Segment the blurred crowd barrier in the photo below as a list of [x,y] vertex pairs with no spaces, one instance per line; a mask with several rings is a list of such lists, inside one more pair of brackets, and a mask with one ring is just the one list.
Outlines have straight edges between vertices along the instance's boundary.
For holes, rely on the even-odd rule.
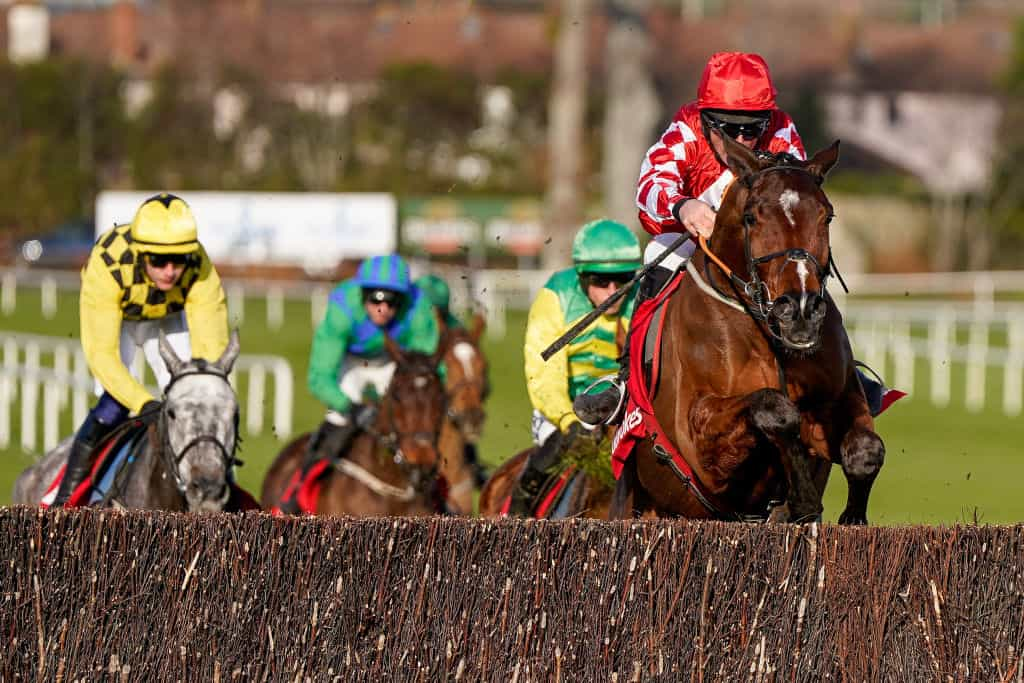
[[[1002,300],[1024,292],[1024,271],[990,271],[982,272],[887,274],[851,274],[845,278],[852,294],[845,294],[837,281],[831,281],[829,289],[843,313],[856,356],[878,370],[891,385],[909,393],[912,399],[925,393],[935,406],[949,406],[956,388],[963,387],[963,405],[970,411],[982,411],[988,403],[998,400],[1005,415],[1020,415],[1024,401],[1021,372],[1024,367],[1024,303]],[[452,308],[456,311],[481,310],[486,316],[489,337],[498,341],[510,334],[509,313],[525,311],[551,274],[540,270],[473,270],[436,266],[431,269],[448,280],[452,291]],[[303,281],[225,280],[231,323],[239,326],[247,315],[265,315],[268,330],[280,330],[284,323],[284,303],[287,299],[308,305],[310,326],[320,324],[332,284]],[[56,315],[59,289],[78,291],[79,279],[77,273],[11,269],[0,272],[0,321],[16,312],[18,288],[39,289],[40,314],[47,319]],[[994,390],[990,373],[1000,374],[1001,392]],[[414,275],[425,270],[422,264],[414,264]],[[927,364],[927,372],[921,372],[920,363]]]

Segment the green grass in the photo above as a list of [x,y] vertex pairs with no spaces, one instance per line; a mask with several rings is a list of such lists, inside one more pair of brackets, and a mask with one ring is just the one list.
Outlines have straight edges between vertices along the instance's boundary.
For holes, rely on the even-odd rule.
[[[1024,420],[1002,416],[1000,376],[994,372],[988,374],[986,410],[973,415],[963,408],[963,369],[954,367],[951,405],[941,409],[933,407],[927,397],[927,366],[921,361],[916,370],[920,380],[917,395],[896,405],[876,423],[887,447],[887,461],[874,487],[868,516],[873,523],[891,525],[919,523],[949,524],[978,520],[984,523],[1013,523],[1024,520],[1024,497],[1019,494],[1024,473],[1021,445],[1024,441]],[[485,350],[490,362],[493,392],[488,405],[488,423],[479,449],[484,463],[494,466],[530,443],[528,401],[523,377],[521,344],[525,313],[511,313],[508,322],[508,335],[501,341],[486,339]],[[296,433],[316,427],[324,411],[305,389],[306,361],[312,330],[308,303],[286,302],[284,329],[273,332],[266,327],[263,303],[251,299],[246,306],[247,319],[241,329],[243,353],[271,353],[288,358],[296,377],[294,423]],[[78,336],[77,303],[73,294],[62,294],[56,319],[47,322],[40,317],[38,293],[20,290],[16,313],[0,317],[1,329],[71,337]],[[241,484],[257,492],[265,470],[282,444],[267,434],[246,438],[241,456],[246,464],[238,471]],[[15,445],[0,453],[0,504],[8,503],[14,478],[34,458]],[[834,521],[842,509],[847,491],[841,471],[835,467],[826,498],[826,518]],[[62,434],[72,429],[68,421]],[[16,420],[13,435],[19,437]]]

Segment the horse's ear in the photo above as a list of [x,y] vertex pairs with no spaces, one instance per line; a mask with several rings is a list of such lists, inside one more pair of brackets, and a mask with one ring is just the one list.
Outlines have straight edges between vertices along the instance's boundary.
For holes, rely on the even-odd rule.
[[158,350],[169,372],[172,377],[178,375],[185,362],[178,357],[175,351],[169,342],[162,328],[159,332]]
[[470,331],[470,336],[474,345],[478,345],[486,326],[486,322],[484,317],[480,312],[476,312],[473,317],[471,330]]
[[405,353],[387,333],[383,333],[385,349],[389,356],[397,363],[401,365],[406,361],[406,357]]
[[724,146],[726,164],[735,177],[745,185],[749,185],[748,178],[760,170],[760,164],[755,155],[751,150],[715,129],[711,129],[709,134],[718,136]]
[[240,351],[240,342],[238,329],[234,328],[231,332],[227,346],[219,359],[213,365],[225,374],[229,374],[231,371]]
[[828,148],[818,151],[807,164],[807,170],[814,175],[817,180],[818,184],[822,183],[826,175],[838,160],[840,142],[837,138]]

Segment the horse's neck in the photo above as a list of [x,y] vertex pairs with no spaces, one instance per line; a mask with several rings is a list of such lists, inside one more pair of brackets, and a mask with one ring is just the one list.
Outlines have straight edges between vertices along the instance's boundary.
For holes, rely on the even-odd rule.
[[145,442],[120,493],[113,498],[127,507],[179,511],[188,509],[183,497],[178,490],[173,473],[169,472],[158,449],[164,447],[160,438],[149,438],[148,434]]

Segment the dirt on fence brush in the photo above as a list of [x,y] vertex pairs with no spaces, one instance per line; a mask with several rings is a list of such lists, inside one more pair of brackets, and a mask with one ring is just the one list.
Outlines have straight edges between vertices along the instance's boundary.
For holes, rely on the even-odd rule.
[[283,519],[255,514],[240,516],[98,511],[47,512],[26,508],[0,508],[0,680],[90,680],[203,681],[255,680],[592,681],[913,681],[938,680],[1019,681],[1024,679],[1024,540],[1021,527],[895,528],[858,529],[650,521],[629,523],[492,521],[448,519]]

